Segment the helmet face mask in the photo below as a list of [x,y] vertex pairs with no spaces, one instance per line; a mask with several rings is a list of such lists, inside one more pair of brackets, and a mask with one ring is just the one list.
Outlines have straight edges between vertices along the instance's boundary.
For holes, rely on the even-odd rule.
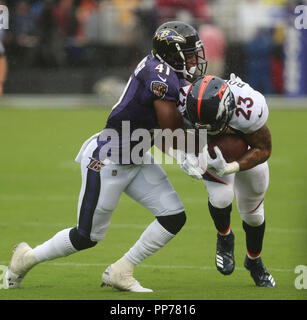
[[[217,135],[223,134],[226,130],[229,122],[230,117],[231,119],[230,113],[228,109],[226,109],[223,114],[221,118],[213,124],[206,124],[202,125],[201,123],[197,123],[196,122],[195,127],[199,129],[201,128],[204,129],[207,129],[207,133],[212,136]],[[231,116],[233,112],[234,111],[232,111]]]
[[207,65],[205,57],[204,47],[202,42],[199,38],[197,33],[193,27],[180,21],[171,21],[160,26],[155,33],[153,39],[153,55],[161,61],[167,63],[171,69],[178,73],[182,74],[184,78],[188,79],[190,82],[205,74]]
[[187,114],[189,119],[196,129],[207,129],[207,133],[210,135],[219,135],[225,132],[235,109],[235,102],[233,94],[226,82],[217,77],[210,76],[206,76],[200,79],[199,79],[193,83],[187,97]]
[[[183,67],[187,75],[187,79],[193,81],[204,75],[205,75],[207,67],[207,61],[205,57],[205,53],[203,44],[201,40],[200,40],[195,43],[195,49],[191,51],[191,50],[187,49],[187,50],[183,49],[182,51],[185,58],[184,60]],[[193,65],[190,68],[189,65]]]

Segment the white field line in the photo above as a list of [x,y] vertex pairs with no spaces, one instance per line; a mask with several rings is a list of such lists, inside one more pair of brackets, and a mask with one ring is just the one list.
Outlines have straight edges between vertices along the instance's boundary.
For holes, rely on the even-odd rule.
[[[201,270],[216,270],[216,266],[196,266],[176,265],[153,265],[141,264],[136,267],[139,268],[150,268],[155,269],[153,268],[168,269],[182,269]],[[83,267],[106,267],[110,264],[103,264],[75,263],[59,263],[53,262],[49,263],[54,266],[58,266],[62,267],[62,266]],[[278,272],[295,272],[293,271],[295,270],[291,269],[270,268],[271,271]],[[239,271],[246,270],[246,269],[242,267],[236,267],[236,270],[241,270]]]
[[[20,201],[78,201],[78,195],[51,195],[53,194],[45,195],[37,195],[17,194],[0,194],[0,201],[13,201],[11,202]],[[181,197],[182,203],[203,203],[207,204],[207,195],[205,194],[203,198],[201,197],[196,198],[192,197]],[[291,203],[295,202],[300,203],[307,203],[307,199],[286,199],[282,202]],[[122,202],[134,204],[134,200],[128,197],[123,197],[120,199],[120,203]],[[195,179],[196,183],[199,183],[196,181]]]
[[[137,266],[137,268],[164,269],[173,269],[202,270],[216,270],[216,266],[197,266],[189,265],[191,266],[183,265],[155,265],[141,264]],[[43,265],[59,267],[74,267],[81,268],[94,267],[98,267],[105,268],[111,264],[109,263],[90,263],[70,262],[48,262],[40,264]],[[275,272],[293,272],[294,274],[294,269],[293,269],[270,268],[270,271]],[[8,265],[9,261],[0,261],[0,265]],[[241,271],[246,270],[245,268],[241,267],[236,267],[236,270]]]
[[[29,227],[37,227],[48,228],[52,227],[63,228],[73,227],[75,224],[72,222],[71,224],[65,223],[50,223],[28,222],[15,223],[14,226]],[[131,229],[144,230],[149,225],[141,224],[121,224],[111,223],[110,228],[117,229]],[[307,229],[301,228],[290,229],[276,228],[267,228],[266,232],[271,233],[269,232],[278,233],[303,233],[307,234]],[[213,226],[192,226],[187,225],[183,227],[185,230],[204,231],[210,231],[214,230]],[[0,227],[10,227],[13,225],[9,223],[0,222]],[[239,227],[232,227],[233,232],[243,232],[243,229]]]
[[79,198],[77,196],[65,195],[42,195],[38,196],[34,195],[18,194],[0,194],[0,201],[13,201],[11,202],[20,201],[60,201],[75,200]]
[[[20,201],[69,201],[78,200],[78,195],[42,195],[38,196],[34,195],[18,194],[0,194],[0,201],[13,201],[11,202]],[[207,198],[205,197],[203,198],[181,198],[183,202],[190,203],[206,203],[207,205]],[[127,202],[134,203],[134,200],[131,199],[127,197],[128,198],[122,198],[121,197],[120,202]]]
[[[103,107],[107,110],[111,110],[110,106],[114,105],[119,97],[106,95],[86,94],[6,94],[1,101],[1,105],[2,105],[8,108],[27,109],[42,109],[46,108],[59,109],[75,109],[97,108],[101,109]],[[270,109],[278,109],[293,110],[292,106],[303,109],[307,107],[306,96],[300,97],[288,97],[285,95],[266,95],[266,101]]]

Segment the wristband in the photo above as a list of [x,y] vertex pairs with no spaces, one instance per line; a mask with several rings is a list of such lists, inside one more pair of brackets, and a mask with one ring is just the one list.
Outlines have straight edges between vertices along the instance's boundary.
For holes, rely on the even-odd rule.
[[240,167],[238,162],[237,161],[233,161],[233,162],[227,164],[227,168],[225,172],[225,174],[229,174],[234,173],[240,171]]

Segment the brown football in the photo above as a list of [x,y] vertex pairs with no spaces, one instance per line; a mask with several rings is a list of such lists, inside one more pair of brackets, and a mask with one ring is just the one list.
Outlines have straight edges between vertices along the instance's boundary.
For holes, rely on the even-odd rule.
[[244,155],[248,149],[248,145],[239,135],[235,134],[231,134],[227,135],[223,135],[211,138],[209,142],[208,143],[208,151],[211,157],[212,158],[216,158],[216,155],[214,151],[214,146],[218,146],[222,153],[225,160],[228,162],[236,161]]

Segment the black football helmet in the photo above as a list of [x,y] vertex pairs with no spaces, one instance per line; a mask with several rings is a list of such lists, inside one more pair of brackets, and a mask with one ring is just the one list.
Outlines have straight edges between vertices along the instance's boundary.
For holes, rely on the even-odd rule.
[[[178,21],[171,21],[163,24],[157,29],[153,37],[152,53],[157,59],[168,64],[175,72],[182,73],[184,78],[192,82],[205,74],[207,67],[207,61],[205,57],[204,47],[202,42],[199,38],[198,34],[194,28],[188,24]],[[194,54],[195,60],[195,65],[187,69],[187,61],[186,57],[191,54]]]
[[186,107],[186,112],[189,119],[196,129],[207,129],[207,133],[210,135],[216,135],[224,133],[227,128],[229,122],[236,107],[234,96],[226,82],[220,78],[215,76],[207,75],[193,82],[187,96]]

